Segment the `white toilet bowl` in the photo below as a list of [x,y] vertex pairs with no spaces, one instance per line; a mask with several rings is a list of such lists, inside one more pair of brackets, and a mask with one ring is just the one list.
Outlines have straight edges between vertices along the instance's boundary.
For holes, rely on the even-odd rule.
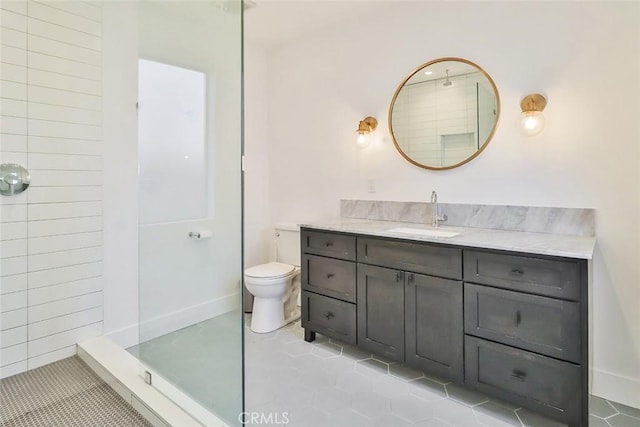
[[252,267],[245,270],[245,285],[247,289],[254,297],[252,318],[250,327],[252,331],[259,333],[271,332],[294,320],[295,315],[290,313],[285,314],[285,305],[292,297],[297,299],[297,295],[293,295],[294,287],[292,283],[294,279],[299,273],[300,269],[288,264],[272,262]]

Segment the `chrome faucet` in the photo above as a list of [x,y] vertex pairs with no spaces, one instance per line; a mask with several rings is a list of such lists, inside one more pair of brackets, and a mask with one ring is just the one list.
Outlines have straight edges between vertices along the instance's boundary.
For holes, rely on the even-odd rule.
[[438,227],[440,221],[446,221],[448,216],[444,215],[440,216],[438,210],[438,197],[436,191],[432,191],[431,195],[432,215],[432,226],[434,227]]

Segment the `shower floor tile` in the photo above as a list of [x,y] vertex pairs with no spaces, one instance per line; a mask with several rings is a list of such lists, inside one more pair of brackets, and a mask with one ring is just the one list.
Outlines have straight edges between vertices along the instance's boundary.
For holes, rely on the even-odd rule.
[[80,427],[95,426],[114,427],[129,426],[152,427],[147,421],[83,363],[78,357],[74,356],[33,370],[0,380],[0,427],[32,427],[51,426]]

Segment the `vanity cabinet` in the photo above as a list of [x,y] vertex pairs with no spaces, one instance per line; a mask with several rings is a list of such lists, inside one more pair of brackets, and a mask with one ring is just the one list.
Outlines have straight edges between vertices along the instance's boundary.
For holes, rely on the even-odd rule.
[[533,410],[573,426],[588,426],[588,328],[587,295],[588,269],[586,260],[463,247],[302,228],[302,325],[305,329],[305,340],[313,341],[316,332],[358,346],[385,357]]

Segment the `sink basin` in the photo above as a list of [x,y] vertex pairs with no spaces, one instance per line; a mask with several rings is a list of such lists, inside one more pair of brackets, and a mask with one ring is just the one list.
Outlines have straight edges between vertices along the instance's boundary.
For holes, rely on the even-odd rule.
[[388,232],[395,233],[404,234],[425,236],[438,237],[453,237],[460,234],[459,232],[433,229],[412,228],[406,227],[400,227],[387,230]]

